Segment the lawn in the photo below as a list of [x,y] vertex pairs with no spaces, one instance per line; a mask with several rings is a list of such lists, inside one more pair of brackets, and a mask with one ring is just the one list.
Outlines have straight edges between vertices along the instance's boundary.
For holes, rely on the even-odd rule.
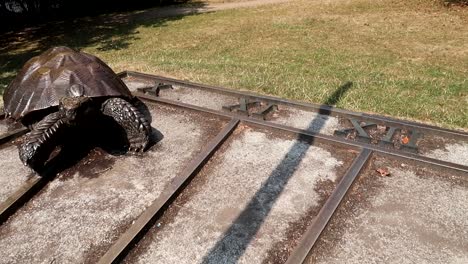
[[330,1],[298,0],[287,3],[160,19],[153,16],[155,9],[45,24],[19,32],[6,33],[0,40],[0,92],[4,89],[27,59],[54,45],[68,45],[99,56],[116,71],[132,70],[169,76],[203,83],[253,91],[307,102],[322,103],[342,84],[351,81],[354,85],[336,106],[341,108],[381,114],[454,128],[468,129],[468,8],[448,8],[433,0],[340,0]]

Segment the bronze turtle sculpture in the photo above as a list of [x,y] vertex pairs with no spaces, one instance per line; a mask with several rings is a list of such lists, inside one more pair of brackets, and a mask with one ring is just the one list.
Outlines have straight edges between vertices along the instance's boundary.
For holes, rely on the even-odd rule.
[[134,98],[122,80],[105,63],[95,56],[66,47],[54,47],[29,60],[6,89],[3,96],[5,116],[21,122],[31,130],[19,148],[19,155],[23,164],[34,169],[46,160],[51,151],[57,146],[57,136],[67,128],[71,128],[95,119],[97,115],[103,115],[111,118],[123,129],[128,140],[128,150],[132,152],[143,152],[148,145],[151,128],[148,121],[140,111],[131,103]]

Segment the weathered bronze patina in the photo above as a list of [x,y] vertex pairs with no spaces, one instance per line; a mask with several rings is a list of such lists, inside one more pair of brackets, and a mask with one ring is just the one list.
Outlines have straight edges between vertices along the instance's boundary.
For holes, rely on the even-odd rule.
[[147,120],[131,102],[133,96],[121,79],[103,62],[94,56],[65,47],[54,47],[40,55],[29,60],[5,91],[3,98],[6,117],[19,121],[32,129],[19,149],[20,158],[24,164],[35,169],[46,161],[52,151],[67,134],[68,128],[79,126],[102,117],[114,119],[125,131],[128,139],[130,151],[139,152],[144,150],[148,143],[151,129]]

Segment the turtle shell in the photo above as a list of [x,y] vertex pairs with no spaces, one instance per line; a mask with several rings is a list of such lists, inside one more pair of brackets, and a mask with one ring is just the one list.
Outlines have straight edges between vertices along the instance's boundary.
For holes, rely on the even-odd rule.
[[110,97],[114,96],[131,98],[132,94],[122,80],[114,73],[112,69],[98,58],[89,54],[83,52],[79,52],[67,47],[55,47],[46,51],[42,54],[31,59],[26,63],[19,73],[6,89],[3,96],[4,102],[4,111],[6,116],[17,120],[22,118],[31,112],[48,108],[58,106],[61,98],[67,95],[67,90],[71,85],[78,84],[82,85],[84,89],[84,95],[90,97]]

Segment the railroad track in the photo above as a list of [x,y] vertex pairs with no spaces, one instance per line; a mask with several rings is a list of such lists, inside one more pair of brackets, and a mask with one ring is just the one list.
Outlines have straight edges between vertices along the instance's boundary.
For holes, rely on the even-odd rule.
[[[314,105],[134,72],[122,72],[120,76],[146,106],[151,116],[157,143],[141,157],[112,156],[99,149],[91,150],[88,155],[66,170],[41,177],[32,174],[20,165],[14,141],[27,132],[26,128],[5,129],[0,137],[2,161],[2,182],[9,182],[0,189],[0,246],[1,262],[33,262],[142,263],[258,263],[300,263],[357,262],[376,260],[384,261],[400,251],[400,258],[416,261],[435,261],[448,258],[468,259],[466,235],[468,208],[468,134],[427,125],[339,109],[324,105]],[[345,83],[326,103],[333,104],[352,86]]]

